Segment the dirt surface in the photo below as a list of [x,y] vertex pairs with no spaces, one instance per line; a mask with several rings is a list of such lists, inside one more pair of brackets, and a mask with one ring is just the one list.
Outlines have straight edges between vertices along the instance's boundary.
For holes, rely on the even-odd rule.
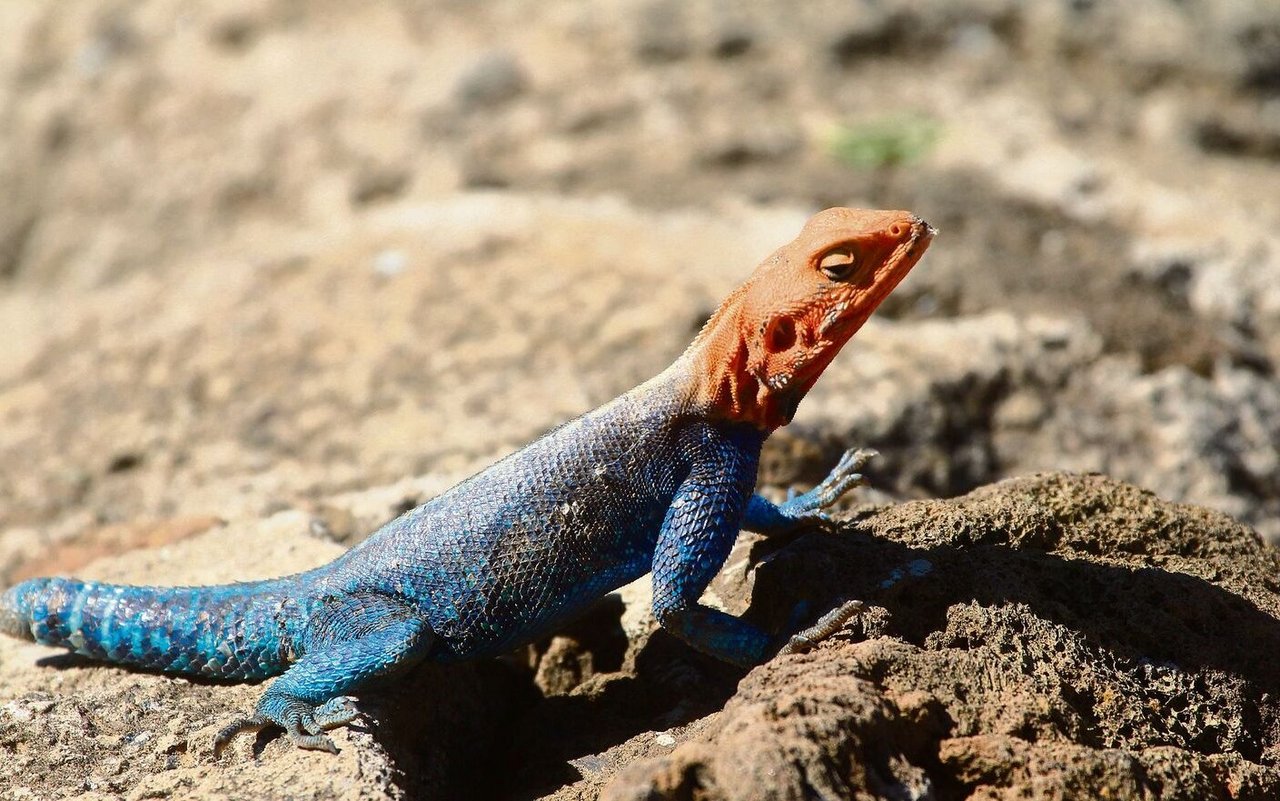
[[[826,204],[912,208],[942,230],[928,255],[767,446],[761,483],[770,491],[812,482],[851,444],[882,451],[861,501],[914,503],[857,513],[839,537],[806,537],[747,572],[748,540],[713,591],[724,604],[780,626],[799,586],[816,605],[853,595],[873,604],[867,617],[820,651],[739,675],[650,632],[642,588],[630,588],[569,634],[502,662],[420,675],[367,701],[370,720],[328,761],[265,739],[216,766],[201,756],[204,736],[252,703],[256,687],[211,686],[56,661],[34,645],[0,644],[0,797],[574,797],[780,797],[1274,798],[1277,791],[1276,640],[1276,555],[1225,514],[1280,542],[1280,11],[1271,0],[997,0],[763,3],[637,1],[298,3],[282,0],[0,3],[0,586],[30,575],[61,572],[161,583],[244,579],[322,562],[392,517],[548,429],[651,376],[678,354],[725,291]],[[1102,471],[1188,508],[1094,477],[991,482],[1040,470]]]

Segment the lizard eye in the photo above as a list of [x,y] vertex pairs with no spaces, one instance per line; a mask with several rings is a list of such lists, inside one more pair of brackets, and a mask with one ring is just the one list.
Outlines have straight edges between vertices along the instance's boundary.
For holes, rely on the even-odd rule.
[[819,269],[831,280],[838,281],[847,278],[857,266],[857,257],[850,248],[838,248],[825,254],[818,264]]

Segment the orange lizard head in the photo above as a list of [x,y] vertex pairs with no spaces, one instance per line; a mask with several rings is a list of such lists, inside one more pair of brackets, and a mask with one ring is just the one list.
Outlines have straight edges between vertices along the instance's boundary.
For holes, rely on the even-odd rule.
[[811,217],[795,240],[775,251],[715,312],[685,355],[697,377],[694,403],[711,414],[770,430],[790,422],[801,400],[837,353],[921,257],[936,231],[910,212],[831,208]]

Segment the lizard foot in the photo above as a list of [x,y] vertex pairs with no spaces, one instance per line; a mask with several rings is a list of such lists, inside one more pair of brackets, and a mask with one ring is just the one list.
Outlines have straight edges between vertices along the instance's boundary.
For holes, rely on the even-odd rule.
[[254,715],[234,722],[225,727],[215,736],[213,751],[216,760],[233,737],[244,732],[255,732],[272,725],[282,728],[289,739],[299,748],[337,753],[338,749],[331,739],[322,732],[348,724],[358,715],[353,698],[346,696],[335,697],[315,707],[298,700],[267,695],[260,702]]
[[808,492],[798,493],[793,489],[788,492],[787,500],[776,505],[758,495],[753,495],[749,500],[743,521],[743,528],[770,536],[790,534],[815,526],[829,531],[835,528],[834,518],[826,511],[844,494],[864,481],[862,471],[870,460],[879,454],[871,449],[849,449],[823,481]]
[[845,452],[837,464],[819,484],[808,492],[801,494],[790,493],[788,499],[779,507],[785,514],[795,517],[810,515],[825,518],[823,511],[832,505],[844,494],[864,481],[863,468],[879,453],[873,449],[850,449]]
[[793,635],[790,639],[777,653],[781,654],[805,653],[821,641],[833,635],[847,622],[865,609],[865,603],[859,600],[850,600],[842,603],[834,609],[826,613],[813,625]]

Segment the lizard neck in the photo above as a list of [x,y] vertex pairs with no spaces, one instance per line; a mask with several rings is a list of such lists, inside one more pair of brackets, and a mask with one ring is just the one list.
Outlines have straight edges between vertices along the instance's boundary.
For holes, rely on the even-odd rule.
[[760,354],[754,353],[750,338],[744,334],[749,326],[742,313],[745,294],[740,287],[720,307],[697,337],[669,370],[682,377],[682,394],[696,413],[707,418],[750,425],[767,433],[789,422],[807,387],[785,385],[771,386],[760,378],[755,367],[760,361]]

